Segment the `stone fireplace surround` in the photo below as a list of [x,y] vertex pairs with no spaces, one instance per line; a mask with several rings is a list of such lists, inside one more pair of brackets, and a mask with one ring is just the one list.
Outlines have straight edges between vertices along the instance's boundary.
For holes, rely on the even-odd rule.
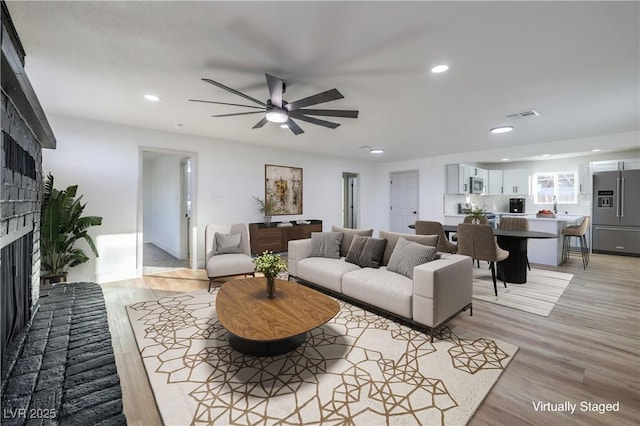
[[0,199],[0,238],[2,281],[0,285],[1,307],[2,353],[10,339],[23,328],[31,318],[39,296],[40,266],[39,235],[42,180],[42,147],[9,97],[2,91],[2,141],[1,160]]

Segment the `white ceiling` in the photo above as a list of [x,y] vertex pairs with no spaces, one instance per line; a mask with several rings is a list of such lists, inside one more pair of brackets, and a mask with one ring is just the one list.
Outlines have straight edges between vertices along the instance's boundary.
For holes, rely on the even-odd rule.
[[[107,2],[7,2],[8,7],[27,54],[26,71],[47,114],[66,115],[147,128],[360,159],[371,158],[361,146],[383,147],[386,151],[379,159],[388,161],[543,143],[640,130],[640,2]],[[245,108],[188,102],[190,98],[236,103],[249,102],[200,80],[208,77],[264,101],[268,98],[265,71],[287,82],[286,100],[292,101],[336,87],[346,98],[320,105],[316,108],[361,110],[359,119],[331,119],[343,125],[333,130],[298,121],[306,133],[298,136],[271,123],[261,129],[251,129],[261,115],[214,118],[210,115],[249,111]],[[536,109],[541,116],[516,122],[504,116],[529,109]],[[516,131],[501,135],[489,134],[490,127],[513,124]],[[439,76],[429,72],[431,65],[449,63],[450,71]],[[142,98],[147,92],[159,95],[162,102],[152,104]],[[623,148],[638,148],[638,142]]]

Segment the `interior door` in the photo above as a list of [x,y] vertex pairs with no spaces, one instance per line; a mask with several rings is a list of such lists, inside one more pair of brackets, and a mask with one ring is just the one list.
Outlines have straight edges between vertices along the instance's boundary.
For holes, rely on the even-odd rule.
[[395,172],[390,174],[390,231],[394,232],[409,233],[408,226],[415,223],[418,217],[418,171],[409,171],[407,172]]

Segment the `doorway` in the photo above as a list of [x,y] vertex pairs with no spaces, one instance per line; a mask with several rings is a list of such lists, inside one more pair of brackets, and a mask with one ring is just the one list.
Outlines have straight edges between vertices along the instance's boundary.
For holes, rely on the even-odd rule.
[[342,178],[342,195],[343,193],[342,202],[342,224],[343,228],[358,229],[359,204],[359,174],[344,172]]
[[190,267],[195,255],[191,239],[193,222],[193,162],[191,154],[165,151],[143,150],[141,154],[142,198],[141,202],[142,236],[141,270],[143,275],[159,273]]
[[390,173],[390,229],[392,232],[409,233],[408,226],[414,224],[418,217],[418,200],[419,196],[418,179],[418,171],[408,171],[404,172],[394,172]]

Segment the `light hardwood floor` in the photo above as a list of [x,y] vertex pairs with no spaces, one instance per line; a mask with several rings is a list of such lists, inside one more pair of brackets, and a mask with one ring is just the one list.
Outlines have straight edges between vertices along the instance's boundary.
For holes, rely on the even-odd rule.
[[[484,302],[474,300],[473,317],[463,313],[451,322],[456,326],[482,336],[503,340],[519,346],[520,350],[471,420],[470,425],[639,425],[640,415],[640,258],[593,254],[588,269],[584,272],[579,255],[573,255],[566,267],[531,266],[575,274],[573,279],[548,318]],[[141,301],[153,300],[166,295],[207,288],[208,283],[204,271],[182,270],[159,276],[103,284],[117,364],[121,380],[125,412],[129,425],[161,425],[160,419],[124,306]],[[570,402],[579,405],[574,414],[536,411],[534,406],[538,401],[556,403]],[[619,412],[602,414],[581,411],[581,401],[598,404],[619,402]]]

